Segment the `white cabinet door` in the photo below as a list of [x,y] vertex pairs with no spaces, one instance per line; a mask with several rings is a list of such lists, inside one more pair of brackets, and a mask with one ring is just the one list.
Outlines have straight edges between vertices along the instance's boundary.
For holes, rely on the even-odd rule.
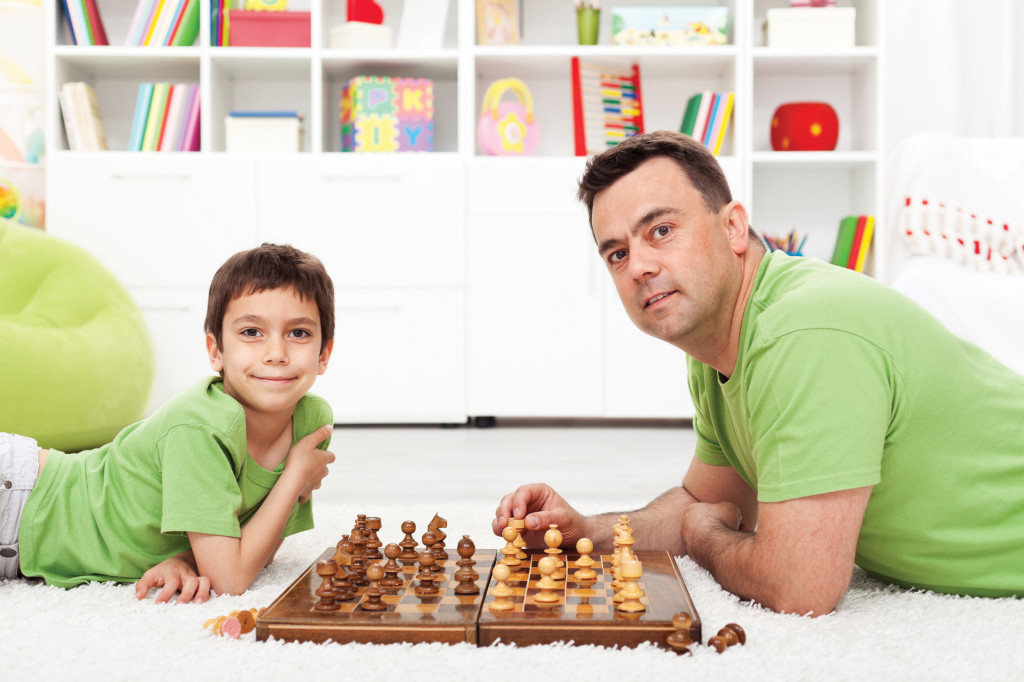
[[586,226],[586,219],[578,214],[528,215],[470,215],[468,258],[468,409],[472,416],[596,417],[603,413],[603,349],[601,265]]
[[232,254],[255,245],[255,161],[245,159],[173,154],[85,154],[61,153],[48,160],[48,232],[80,245],[105,263],[127,287],[208,287],[214,271]]
[[372,154],[340,154],[336,155],[260,161],[259,180],[259,227],[262,240],[288,243],[316,254],[326,265],[336,287],[464,286],[465,212],[463,162],[456,155]]
[[459,289],[423,289],[358,290],[340,287],[336,292],[336,327],[334,351],[325,374],[318,378],[312,392],[325,397],[333,407],[335,423],[464,423],[467,417],[465,402],[465,294]]
[[206,351],[204,325],[207,303],[207,289],[187,288],[173,290],[132,288],[130,292],[138,305],[148,326],[154,350],[155,370],[154,382],[146,413],[151,413],[169,399],[202,378],[213,374]]
[[687,359],[684,352],[665,342],[645,334],[629,319],[609,278],[607,289],[605,317],[606,351],[604,370],[605,384],[605,416],[613,418],[692,418],[694,412],[687,385]]

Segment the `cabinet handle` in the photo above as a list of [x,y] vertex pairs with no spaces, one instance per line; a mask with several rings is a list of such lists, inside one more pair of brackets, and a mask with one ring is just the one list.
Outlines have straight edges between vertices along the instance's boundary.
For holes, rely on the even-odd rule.
[[134,173],[116,172],[110,175],[115,180],[137,179],[140,180],[179,180],[186,181],[192,179],[192,174],[187,172],[160,173],[158,172],[144,172]]
[[336,172],[337,173],[324,173],[323,178],[328,181],[365,182],[393,182],[400,181],[404,178],[401,174],[393,173],[359,173],[361,174]]

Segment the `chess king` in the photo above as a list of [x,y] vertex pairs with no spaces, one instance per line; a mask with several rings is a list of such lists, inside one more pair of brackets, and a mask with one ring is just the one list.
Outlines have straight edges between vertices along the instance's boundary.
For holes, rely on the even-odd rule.
[[[633,137],[589,160],[577,193],[589,211],[591,232],[625,309],[637,328],[684,351],[695,410],[696,453],[682,482],[631,515],[637,549],[666,549],[677,555],[689,554],[729,591],[779,611],[820,615],[832,611],[848,588],[855,563],[872,576],[902,586],[976,596],[1024,595],[1024,381],[981,349],[950,333],[928,312],[878,280],[813,259],[767,252],[743,205],[734,199],[716,158],[702,145],[684,134],[660,131]],[[500,535],[511,518],[525,521],[527,543],[537,547],[548,524],[557,523],[567,545],[587,536],[598,546],[610,546],[614,513],[585,518],[546,484],[530,484],[504,496],[497,507],[493,530]]]

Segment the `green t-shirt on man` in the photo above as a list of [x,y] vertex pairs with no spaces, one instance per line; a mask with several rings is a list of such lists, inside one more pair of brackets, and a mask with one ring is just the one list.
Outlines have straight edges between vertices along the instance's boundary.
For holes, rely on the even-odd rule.
[[[69,587],[91,581],[133,582],[158,562],[189,548],[188,531],[240,538],[240,529],[258,509],[284,469],[284,462],[274,471],[265,470],[247,454],[245,414],[241,405],[225,393],[221,377],[208,378],[177,395],[146,419],[124,428],[109,445],[71,455],[51,450],[42,472],[24,507],[19,533],[21,571],[27,576],[40,576],[50,585]],[[333,420],[330,406],[322,399],[308,394],[299,401],[293,415],[293,443]],[[313,527],[310,501],[293,507],[281,537]],[[319,446],[326,450],[329,440]]]
[[793,258],[777,252],[763,257],[743,319],[735,373],[726,382],[709,366],[689,359],[689,384],[696,410],[697,458],[712,465],[732,465],[763,502],[775,502],[858,487],[874,485],[859,536],[855,562],[872,575],[895,584],[950,593],[986,596],[1024,596],[1024,376],[1018,375],[974,345],[950,333],[939,321],[902,294],[868,277],[809,258]]

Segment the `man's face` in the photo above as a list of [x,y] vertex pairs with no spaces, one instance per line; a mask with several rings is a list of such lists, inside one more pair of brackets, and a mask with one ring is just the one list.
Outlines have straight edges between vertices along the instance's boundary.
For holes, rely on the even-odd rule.
[[709,215],[700,196],[674,160],[656,156],[596,195],[593,206],[592,224],[600,255],[608,268],[627,314],[639,328],[650,335],[682,348],[688,344],[712,343],[721,323],[731,315],[735,291],[741,272],[729,240],[728,207]]
[[299,400],[310,388],[318,375],[325,371],[333,343],[321,350],[322,337],[317,306],[312,300],[303,300],[292,288],[279,288],[239,297],[230,302],[224,314],[221,347],[217,344],[211,333],[206,336],[211,365],[215,371],[223,372],[225,392],[243,405],[247,412],[277,414],[292,410]]

